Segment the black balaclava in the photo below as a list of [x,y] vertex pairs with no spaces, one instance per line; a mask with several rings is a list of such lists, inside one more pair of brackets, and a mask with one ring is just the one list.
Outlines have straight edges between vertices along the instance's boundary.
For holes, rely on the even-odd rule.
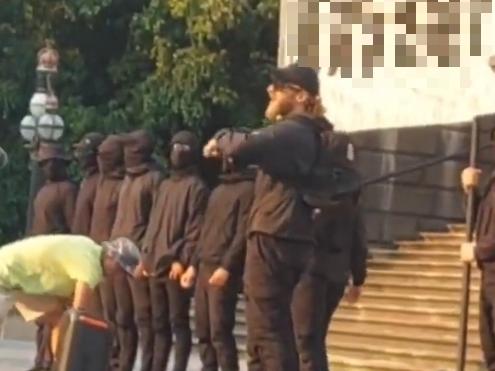
[[110,135],[102,142],[98,148],[98,154],[97,159],[99,171],[106,176],[110,175],[121,176],[124,171],[124,138],[120,135]]
[[97,162],[97,154],[98,146],[101,144],[105,137],[103,134],[96,132],[92,132],[86,134],[79,143],[74,144],[74,155],[78,162],[80,167],[86,176],[93,174],[98,171]]
[[146,130],[138,130],[125,135],[124,160],[125,166],[127,170],[133,170],[147,164],[152,161],[152,155],[155,143],[151,135]]
[[40,162],[40,166],[43,174],[46,180],[50,182],[54,182],[63,181],[68,178],[67,173],[67,161],[62,159],[54,158],[52,159],[48,159]]
[[185,170],[199,165],[200,156],[199,155],[200,148],[199,141],[195,134],[189,131],[180,131],[173,136],[170,145],[170,157],[169,155],[171,169],[176,171]]

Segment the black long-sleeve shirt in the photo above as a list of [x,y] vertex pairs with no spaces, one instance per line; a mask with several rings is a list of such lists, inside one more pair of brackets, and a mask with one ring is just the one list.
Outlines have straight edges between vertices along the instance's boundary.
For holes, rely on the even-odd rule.
[[254,195],[254,171],[248,170],[241,172],[222,176],[222,181],[213,191],[209,199],[204,219],[204,223],[196,252],[192,264],[197,266],[201,263],[217,267],[221,266],[232,274],[242,274],[245,256],[247,223]]
[[172,176],[161,183],[153,203],[150,219],[143,242],[143,258],[146,268],[159,277],[163,277],[169,269],[172,263],[177,261],[186,266],[190,264],[200,236],[205,211],[209,195],[209,191],[204,182],[196,173],[186,175]]

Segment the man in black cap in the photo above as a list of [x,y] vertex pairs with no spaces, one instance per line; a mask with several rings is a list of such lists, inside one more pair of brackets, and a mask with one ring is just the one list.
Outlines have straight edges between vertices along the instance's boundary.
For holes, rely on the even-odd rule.
[[249,370],[282,371],[297,370],[297,353],[293,343],[286,340],[292,338],[291,299],[294,290],[313,252],[315,243],[312,231],[312,208],[303,202],[299,192],[317,160],[317,149],[319,145],[319,125],[313,118],[321,115],[322,108],[319,97],[319,82],[316,72],[310,68],[292,65],[273,72],[273,83],[267,88],[270,99],[265,116],[275,124],[253,133],[245,142],[230,150],[223,149],[218,141],[212,139],[204,149],[205,156],[223,156],[232,168],[243,168],[256,164],[259,168],[255,185],[255,196],[250,216],[245,273],[245,291],[247,299],[246,311],[248,331]]
[[94,203],[99,176],[97,164],[97,152],[98,147],[102,142],[104,138],[103,134],[93,132],[85,135],[79,142],[74,145],[74,153],[84,177],[80,185],[72,228],[72,233],[88,236],[90,231]]
[[146,270],[151,277],[150,282],[154,336],[154,348],[152,371],[162,371],[167,369],[168,360],[172,345],[172,332],[175,336],[175,363],[173,371],[186,371],[192,343],[189,314],[191,291],[180,286],[180,278],[190,263],[199,238],[208,197],[208,189],[199,174],[200,146],[198,138],[190,131],[181,131],[173,136],[169,155],[170,177],[162,182],[154,202],[149,224],[143,244],[143,260]]
[[[41,143],[36,157],[45,179],[45,183],[42,188],[38,192],[34,201],[33,216],[33,223],[29,235],[56,234],[65,234],[70,233],[72,224],[77,194],[77,186],[69,180],[67,173],[67,169],[70,159],[61,145],[49,143]],[[50,369],[52,361],[52,355],[50,349],[51,328],[47,325],[38,325],[37,342],[37,354],[33,370],[46,370]]]

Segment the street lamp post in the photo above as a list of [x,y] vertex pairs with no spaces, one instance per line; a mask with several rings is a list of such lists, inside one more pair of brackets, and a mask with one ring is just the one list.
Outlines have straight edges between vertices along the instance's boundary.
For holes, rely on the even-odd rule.
[[26,228],[26,233],[29,233],[32,225],[33,215],[33,205],[36,194],[43,184],[43,178],[38,164],[36,160],[36,155],[40,142],[57,142],[63,136],[64,128],[64,123],[61,117],[56,114],[58,107],[58,100],[52,88],[52,77],[58,72],[59,54],[48,42],[47,46],[39,51],[38,56],[38,64],[36,70],[36,89],[30,101],[29,108],[30,113],[23,118],[20,124],[20,134],[27,143],[26,147],[30,150],[30,169],[31,173]]

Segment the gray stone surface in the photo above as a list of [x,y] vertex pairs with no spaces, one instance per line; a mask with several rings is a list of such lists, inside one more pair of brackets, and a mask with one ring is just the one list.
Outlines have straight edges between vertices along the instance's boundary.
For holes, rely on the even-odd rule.
[[[467,156],[452,160],[390,180],[367,186],[363,191],[363,207],[366,214],[366,221],[369,241],[378,243],[389,244],[398,238],[414,238],[422,230],[445,230],[448,223],[456,223],[463,219],[463,196],[460,187],[460,173],[467,164]],[[362,131],[351,134],[356,150],[356,162],[365,180],[410,167],[438,157],[460,151],[468,151],[470,143],[470,123],[460,123],[449,125],[435,125],[407,128]],[[484,151],[479,157],[485,174],[489,174],[495,167],[495,149],[491,148]],[[495,125],[495,115],[488,115],[480,120],[482,132],[480,136],[481,143],[487,143],[490,131]]]
[[[27,371],[32,365],[35,350],[34,343],[25,341],[4,340],[0,340],[0,371]],[[188,371],[200,371],[200,364],[197,353],[195,351],[192,356],[188,367]],[[244,363],[241,366],[241,371],[247,370]],[[137,363],[135,370],[139,370],[139,366]],[[168,368],[171,370],[172,365]]]

